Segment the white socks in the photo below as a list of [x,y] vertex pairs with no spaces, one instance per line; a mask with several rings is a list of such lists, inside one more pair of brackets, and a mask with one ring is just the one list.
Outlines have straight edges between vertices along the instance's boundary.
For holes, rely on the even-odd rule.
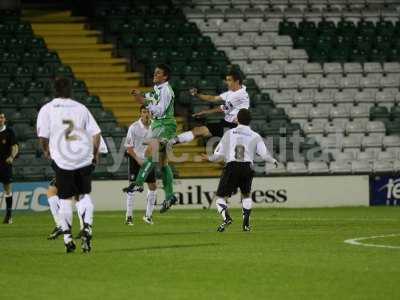
[[186,143],[190,142],[194,140],[194,136],[192,132],[193,131],[187,131],[185,132],[184,132],[178,135],[177,138],[179,143]]
[[49,198],[48,199],[49,207],[55,223],[57,227],[61,227],[60,221],[59,218],[59,199],[56,195]]
[[133,198],[134,194],[132,193],[127,193],[126,196],[127,194],[126,203],[126,217],[132,217],[133,209]]
[[216,203],[217,209],[219,214],[220,213],[225,221],[226,218],[227,204],[225,200],[222,198],[217,198]]
[[157,194],[157,193],[158,192],[149,190],[147,196],[147,202],[146,213],[146,217],[151,217],[153,212],[156,200]]
[[92,201],[92,200],[89,194],[85,194],[79,201],[79,205],[77,205],[78,214],[79,214],[82,219],[84,228],[86,224],[92,226],[93,222],[93,217],[94,207]]
[[68,243],[72,241],[72,236],[71,231],[73,215],[73,211],[72,204],[73,206],[72,200],[68,200],[60,199],[59,202],[60,207],[59,210],[59,219],[61,226],[61,227],[64,232],[64,243]]
[[242,206],[244,209],[251,210],[252,206],[252,199],[250,198],[244,198],[242,201]]
[[82,202],[78,201],[75,204],[75,205],[77,212],[78,217],[80,225],[80,229],[82,230],[84,226],[82,217],[79,212],[80,210],[80,203]]

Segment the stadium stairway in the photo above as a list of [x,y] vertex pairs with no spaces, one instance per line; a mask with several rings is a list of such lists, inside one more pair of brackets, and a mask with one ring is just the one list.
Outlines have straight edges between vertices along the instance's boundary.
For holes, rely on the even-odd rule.
[[143,90],[147,90],[147,88],[140,86],[140,73],[127,72],[127,63],[126,59],[113,57],[113,44],[99,43],[100,32],[86,28],[85,18],[81,17],[71,16],[71,11],[51,11],[45,14],[41,11],[32,10],[23,12],[23,19],[30,22],[35,33],[43,37],[49,49],[56,51],[63,62],[71,67],[76,77],[85,81],[90,93],[98,95],[103,103],[104,108],[111,110],[117,119],[119,124],[127,126],[138,117],[138,105],[132,101],[129,91],[133,88],[139,88]]
[[[43,37],[49,49],[57,52],[63,63],[69,65],[77,78],[84,80],[90,93],[99,96],[104,108],[111,110],[121,126],[128,126],[135,120],[139,119],[139,105],[135,103],[129,93],[132,88],[137,88],[143,91],[149,91],[149,87],[141,86],[141,73],[127,71],[128,63],[126,59],[113,57],[113,44],[101,43],[101,32],[87,28],[86,17],[72,16],[70,11],[66,10],[60,11],[50,11],[44,14],[43,11],[25,10],[22,19],[31,22],[35,34]],[[204,163],[199,160],[199,154],[205,152],[204,147],[198,145],[197,140],[190,143],[174,147],[174,155],[178,158],[185,154],[189,156],[189,162],[173,162],[177,169],[180,177],[202,177],[219,176],[221,169],[218,164]],[[178,127],[178,132],[183,132],[184,117],[177,117]]]

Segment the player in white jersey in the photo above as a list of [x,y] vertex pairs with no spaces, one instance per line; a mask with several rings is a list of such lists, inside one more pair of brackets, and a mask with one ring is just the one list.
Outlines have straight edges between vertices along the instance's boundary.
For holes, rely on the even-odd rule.
[[[55,225],[55,227],[48,237],[48,240],[54,240],[58,238],[58,236],[62,235],[63,233],[61,226],[59,214],[60,202],[59,198],[57,195],[58,190],[57,189],[56,180],[54,177],[50,182],[47,191],[47,198],[49,206]],[[99,154],[108,154],[108,148],[102,136],[100,142]],[[80,214],[78,213],[78,216],[80,224],[80,229],[81,231],[77,237],[77,238],[81,238],[83,232],[84,226],[83,228],[84,223],[82,218]],[[79,197],[75,197],[75,205],[78,212],[79,210],[80,201],[79,203]],[[97,159],[97,163],[99,163],[99,156]]]
[[277,160],[273,158],[267,149],[260,135],[252,130],[249,126],[251,119],[250,111],[246,109],[241,109],[238,113],[237,117],[238,121],[238,126],[225,132],[220,142],[217,146],[212,156],[203,155],[203,160],[215,161],[224,160],[226,164],[222,172],[216,195],[216,203],[218,212],[223,216],[223,222],[218,228],[218,232],[223,232],[227,226],[232,223],[232,219],[229,214],[226,199],[230,197],[239,187],[242,195],[243,227],[243,231],[250,231],[250,217],[252,205],[252,200],[250,196],[252,181],[254,173],[252,167],[254,160],[254,155],[257,154],[264,160],[273,163],[277,168]]
[[[228,91],[216,96],[202,94],[198,93],[197,89],[193,88],[190,90],[191,96],[196,96],[200,99],[207,102],[215,103],[223,101],[223,104],[214,108],[195,113],[193,116],[198,117],[214,113],[224,113],[224,118],[221,122],[217,132],[213,135],[222,136],[225,128],[233,128],[237,126],[237,114],[240,109],[244,108],[248,109],[250,105],[249,96],[244,85],[242,84],[243,78],[238,70],[232,70],[226,74],[226,83],[228,87]],[[192,129],[192,130],[184,132],[176,137],[169,141],[168,146],[170,147],[175,144],[182,143],[187,143],[198,137],[208,137],[212,135],[208,127],[204,126],[200,126]]]
[[72,90],[70,80],[66,78],[56,78],[55,83],[56,98],[41,108],[37,121],[37,133],[46,158],[51,158],[53,168],[56,174],[57,194],[60,200],[59,219],[64,235],[64,242],[67,252],[73,252],[76,248],[71,234],[73,198],[79,196],[79,203],[78,212],[82,218],[84,225],[82,237],[82,252],[89,252],[91,248],[93,213],[93,204],[90,196],[91,190],[91,174],[94,168],[99,150],[101,131],[94,118],[85,106],[71,99]]
[[[134,182],[145,159],[145,153],[147,146],[145,142],[149,133],[151,121],[150,112],[143,104],[140,108],[140,119],[132,124],[129,128],[126,139],[125,146],[127,150],[128,158],[128,175],[130,183]],[[145,216],[142,217],[144,221],[149,224],[153,224],[152,215],[156,201],[156,188],[157,190],[156,181],[155,170],[154,167],[145,180],[148,186],[147,203]],[[134,192],[127,192],[126,207],[126,219],[125,224],[129,225],[133,225],[133,202]]]

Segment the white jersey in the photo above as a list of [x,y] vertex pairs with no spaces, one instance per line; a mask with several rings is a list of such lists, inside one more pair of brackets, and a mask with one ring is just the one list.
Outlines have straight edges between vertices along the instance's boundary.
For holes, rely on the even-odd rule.
[[239,162],[254,162],[254,155],[257,154],[265,161],[272,163],[276,161],[267,149],[260,135],[252,130],[249,126],[239,125],[237,127],[226,131],[216,148],[213,155],[208,160],[213,161],[224,159],[226,163],[234,161]]
[[232,123],[237,122],[237,115],[240,109],[244,108],[248,109],[250,104],[249,97],[244,84],[240,89],[236,91],[228,91],[223,93],[219,95],[225,103],[221,107],[221,108],[225,114],[225,121]]
[[125,147],[127,148],[132,146],[135,152],[141,159],[145,159],[145,153],[147,146],[148,145],[144,144],[150,129],[144,125],[140,118],[139,120],[130,125],[127,135],[125,143]]
[[49,139],[49,145],[50,155],[59,168],[67,170],[75,170],[90,165],[93,159],[93,136],[100,134],[101,130],[88,109],[83,105],[71,99],[66,99],[56,98],[42,107],[39,113],[37,121],[37,131],[38,137]]

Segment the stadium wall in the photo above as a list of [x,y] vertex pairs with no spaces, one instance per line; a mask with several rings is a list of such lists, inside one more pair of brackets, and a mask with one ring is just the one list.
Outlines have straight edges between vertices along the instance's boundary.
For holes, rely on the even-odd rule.
[[[311,176],[271,177],[258,177],[254,179],[252,195],[254,207],[271,207],[290,208],[313,207],[360,206],[368,206],[370,202],[369,177],[365,176]],[[173,209],[182,209],[214,207],[213,199],[220,178],[208,178],[206,179],[184,179],[175,181],[175,190],[179,203]],[[34,182],[30,183],[15,183],[13,187],[14,206],[16,210],[37,211],[47,211],[48,207],[46,196],[47,182]],[[94,181],[93,186],[93,191],[92,195],[95,202],[96,210],[125,210],[125,197],[121,190],[128,183],[124,181]],[[147,192],[135,195],[135,209],[145,209],[145,200]],[[240,197],[238,193],[229,200],[230,207],[241,207]],[[158,193],[158,204],[164,199],[164,194],[160,186]],[[4,210],[5,204],[3,194],[0,193],[0,208]]]

